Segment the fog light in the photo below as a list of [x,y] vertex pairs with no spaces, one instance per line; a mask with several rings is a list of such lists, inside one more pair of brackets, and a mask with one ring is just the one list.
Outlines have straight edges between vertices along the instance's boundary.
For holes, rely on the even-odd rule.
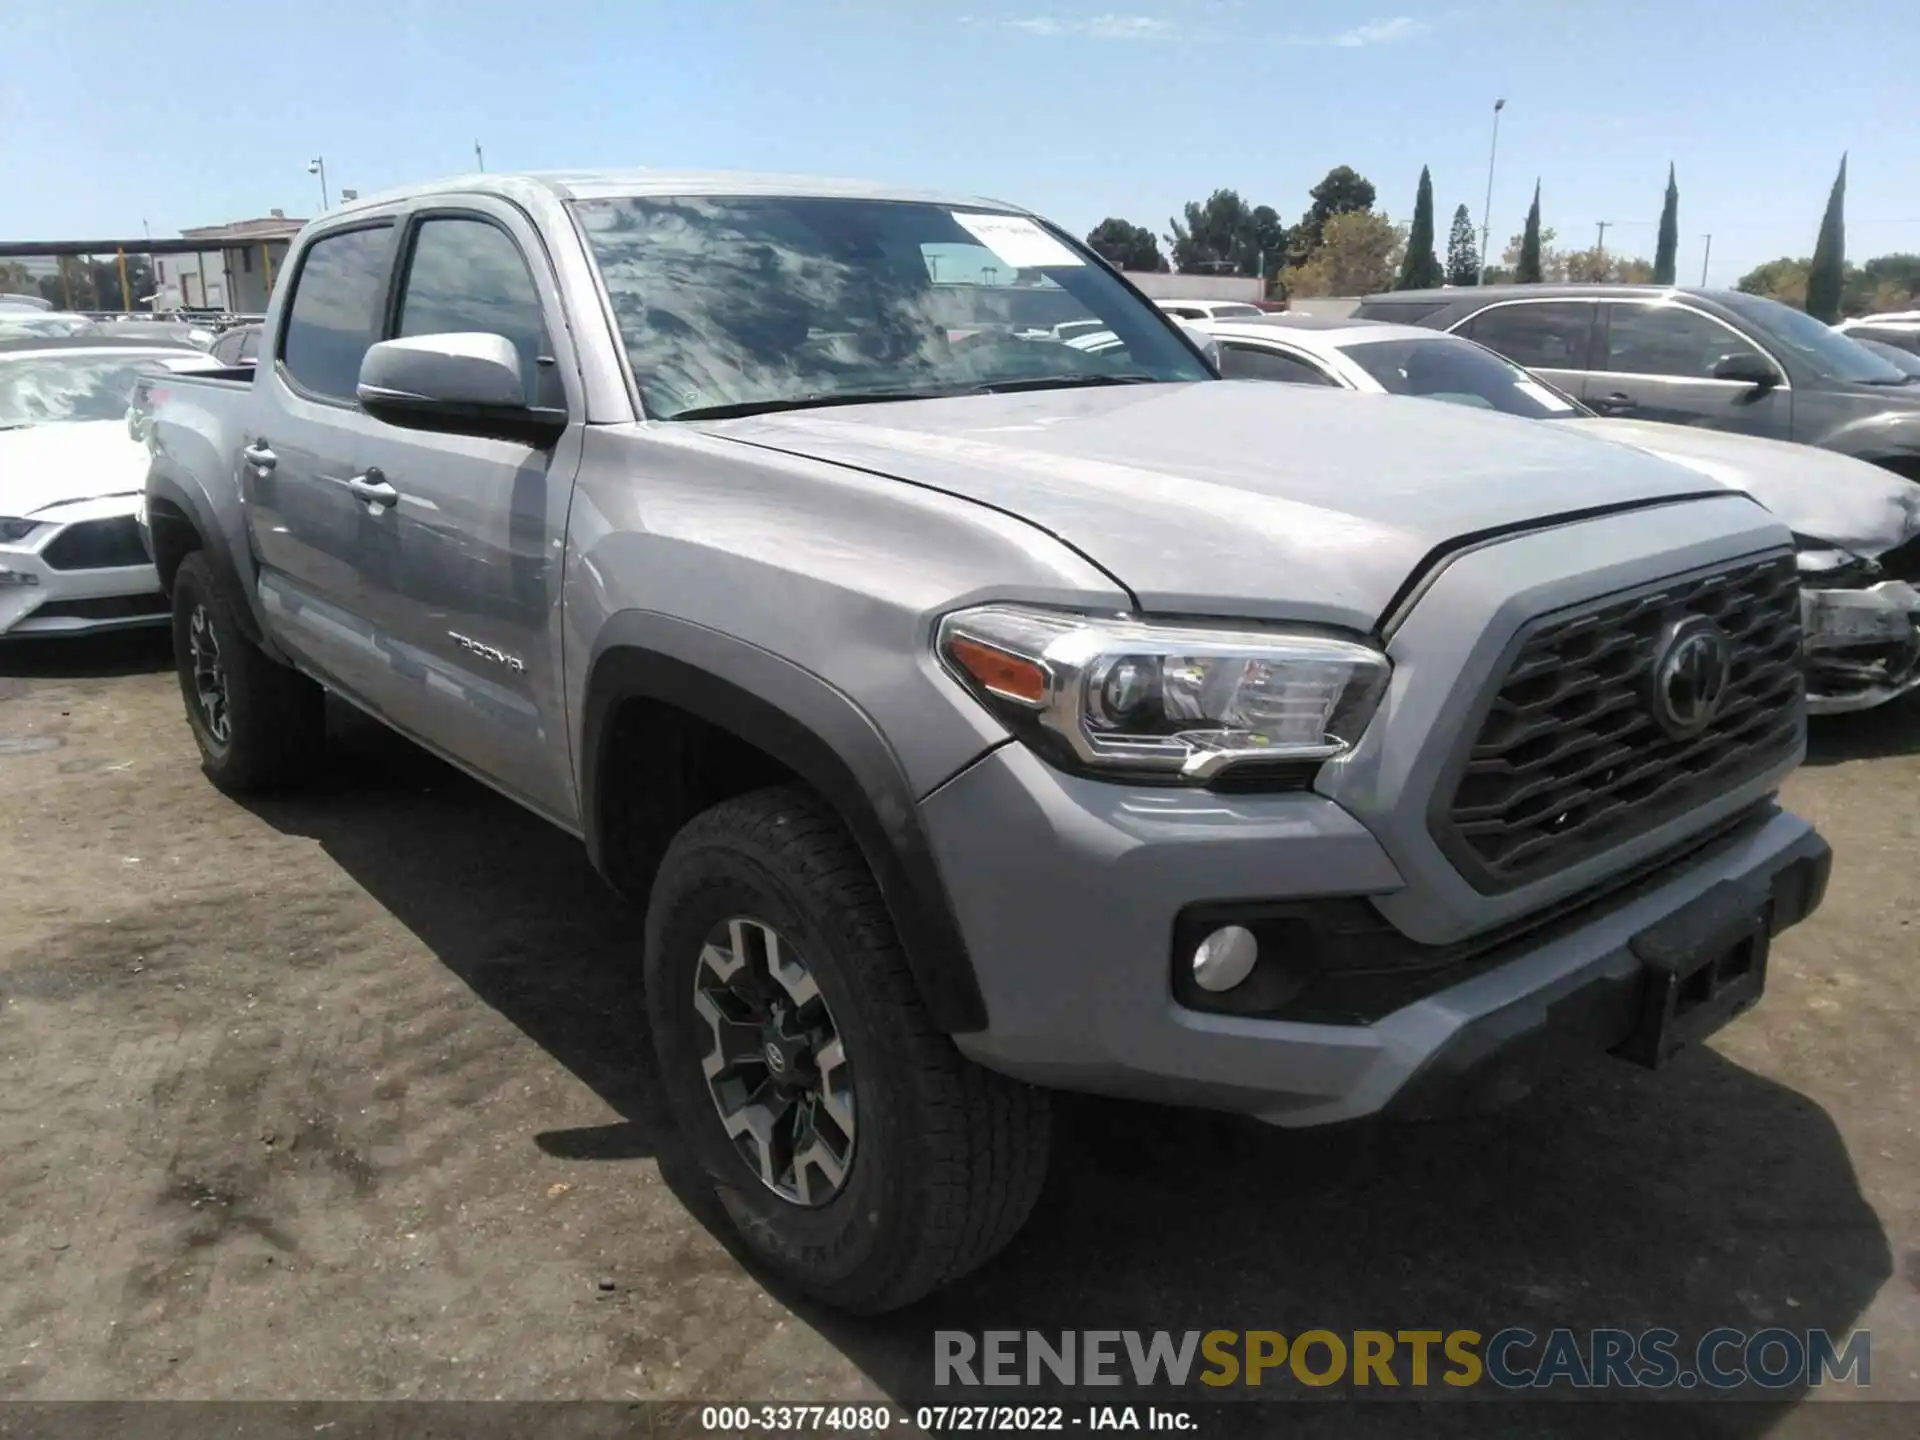
[[1193,979],[1202,989],[1216,993],[1227,991],[1242,983],[1252,971],[1258,958],[1258,945],[1254,935],[1244,927],[1231,925],[1214,930],[1195,949],[1192,962]]

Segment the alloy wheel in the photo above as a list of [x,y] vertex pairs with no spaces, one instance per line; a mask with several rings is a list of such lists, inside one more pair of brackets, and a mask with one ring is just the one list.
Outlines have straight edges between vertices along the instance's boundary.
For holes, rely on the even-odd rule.
[[852,1071],[838,1027],[801,953],[770,925],[752,918],[734,917],[716,926],[703,946],[695,969],[693,1004],[710,1034],[701,1065],[720,1120],[741,1158],[763,1184],[789,1202],[806,1207],[825,1205],[843,1190],[852,1171],[856,1134]]
[[188,637],[193,688],[204,730],[214,743],[223,747],[230,742],[232,733],[227,681],[218,642],[208,610],[204,604],[196,604],[190,616]]

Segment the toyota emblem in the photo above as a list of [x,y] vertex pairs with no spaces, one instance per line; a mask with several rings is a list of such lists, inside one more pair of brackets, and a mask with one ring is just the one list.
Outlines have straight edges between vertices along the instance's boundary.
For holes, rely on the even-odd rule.
[[787,1067],[787,1063],[784,1055],[778,1045],[770,1041],[764,1045],[764,1054],[770,1071],[776,1075],[783,1074]]
[[1699,734],[1711,724],[1725,697],[1731,678],[1731,650],[1725,634],[1708,618],[1696,616],[1675,623],[1664,632],[1656,649],[1652,675],[1651,709],[1656,720],[1672,737],[1686,738]]

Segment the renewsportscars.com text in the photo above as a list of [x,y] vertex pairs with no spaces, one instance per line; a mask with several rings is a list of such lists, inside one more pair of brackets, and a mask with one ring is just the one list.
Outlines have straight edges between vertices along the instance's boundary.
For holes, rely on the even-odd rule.
[[1715,1328],[1687,1343],[1674,1329],[1533,1330],[1511,1326],[1488,1333],[1469,1329],[1309,1330],[1291,1334],[1268,1330],[1157,1331],[935,1331],[934,1384],[940,1387],[1092,1386],[1181,1387],[1353,1386],[1542,1389],[1731,1389],[1747,1386],[1784,1390],[1838,1383],[1870,1385],[1871,1335],[1857,1330],[1838,1339],[1824,1330]]

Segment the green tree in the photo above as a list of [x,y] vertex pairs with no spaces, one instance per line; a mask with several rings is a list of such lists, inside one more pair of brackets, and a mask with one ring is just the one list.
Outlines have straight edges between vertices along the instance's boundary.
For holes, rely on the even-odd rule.
[[1288,296],[1365,296],[1389,289],[1402,258],[1407,238],[1407,229],[1372,211],[1341,212],[1327,219],[1320,242],[1309,261],[1285,270],[1280,278]]
[[1515,276],[1520,283],[1541,283],[1543,279],[1541,256],[1540,184],[1537,179],[1535,192],[1526,220]]
[[1448,244],[1445,279],[1447,284],[1455,286],[1474,286],[1480,282],[1481,260],[1468,207],[1463,203],[1457,207],[1453,217]]
[[1741,276],[1736,282],[1736,288],[1742,292],[1770,298],[1796,306],[1805,305],[1810,263],[1804,258],[1781,257],[1758,266]]
[[1295,265],[1303,264],[1322,243],[1326,222],[1337,214],[1370,212],[1377,197],[1376,187],[1350,167],[1343,165],[1332,168],[1309,192],[1312,204],[1293,234],[1292,252]]
[[1283,263],[1287,249],[1287,232],[1276,210],[1269,206],[1249,207],[1236,190],[1218,189],[1204,202],[1188,202],[1184,208],[1184,222],[1171,218],[1169,240],[1174,264],[1177,269],[1272,277]]
[[1556,258],[1555,270],[1548,270],[1543,261],[1543,271],[1552,279],[1581,283],[1651,283],[1654,273],[1654,264],[1645,259],[1625,256],[1603,250],[1597,245],[1588,249],[1570,252]]
[[1847,158],[1843,155],[1821,224],[1808,274],[1806,293],[1806,309],[1811,316],[1830,324],[1839,319],[1844,281],[1844,202]]
[[1119,269],[1140,272],[1165,272],[1169,266],[1152,231],[1117,217],[1110,217],[1099,223],[1087,236],[1087,245]]
[[1395,289],[1429,289],[1442,283],[1442,271],[1434,251],[1434,223],[1432,186],[1428,167],[1423,167],[1418,185],[1413,219]]
[[1920,254],[1894,253],[1869,259],[1857,268],[1848,267],[1842,309],[1848,316],[1892,310],[1920,308]]
[[1678,193],[1674,167],[1670,161],[1669,176],[1659,226],[1652,276],[1653,284],[1674,285],[1676,276],[1678,233],[1677,223]]

